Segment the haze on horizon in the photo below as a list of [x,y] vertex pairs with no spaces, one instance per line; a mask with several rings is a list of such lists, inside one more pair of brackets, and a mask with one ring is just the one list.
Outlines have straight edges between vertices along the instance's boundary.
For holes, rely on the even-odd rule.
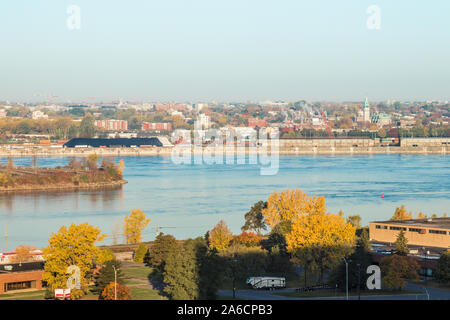
[[[39,94],[53,94],[59,97],[59,102],[81,101],[94,96],[97,101],[126,100],[167,101],[260,101],[265,100],[360,101],[367,96],[371,101],[388,100],[450,100],[450,18],[450,1],[438,0],[428,3],[417,0],[380,0],[316,1],[286,0],[233,0],[221,1],[201,0],[131,1],[45,0],[27,1],[19,0],[0,3],[0,39],[2,46],[0,62],[0,100],[23,101],[39,100]],[[377,5],[381,10],[381,30],[367,29],[367,7]],[[76,4],[81,10],[81,29],[71,30],[67,26],[67,7]]]

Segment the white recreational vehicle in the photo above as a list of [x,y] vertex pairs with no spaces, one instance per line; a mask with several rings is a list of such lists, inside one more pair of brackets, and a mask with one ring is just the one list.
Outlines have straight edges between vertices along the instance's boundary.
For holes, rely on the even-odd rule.
[[285,288],[286,286],[286,282],[284,277],[251,277],[247,279],[246,284],[250,286],[254,289],[270,289]]

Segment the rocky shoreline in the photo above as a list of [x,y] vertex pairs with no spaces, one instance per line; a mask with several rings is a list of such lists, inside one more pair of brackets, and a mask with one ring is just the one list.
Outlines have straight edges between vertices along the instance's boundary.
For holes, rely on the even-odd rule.
[[88,190],[92,191],[99,190],[112,190],[121,188],[125,184],[129,182],[125,180],[120,180],[118,181],[107,182],[97,183],[79,183],[78,185],[72,184],[68,184],[42,185],[26,185],[7,187],[0,187],[0,194],[17,193],[32,193],[66,191],[73,191]]

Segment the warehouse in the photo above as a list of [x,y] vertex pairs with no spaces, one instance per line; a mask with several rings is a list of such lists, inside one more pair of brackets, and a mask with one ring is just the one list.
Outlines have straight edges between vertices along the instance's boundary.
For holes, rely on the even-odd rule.
[[42,277],[44,266],[43,260],[38,262],[28,262],[9,264],[0,264],[0,294],[16,291],[23,290],[42,290]]
[[74,138],[65,143],[64,147],[70,148],[83,147],[96,147],[94,148],[103,147],[132,147],[149,146],[162,147],[163,145],[159,139],[155,137],[150,138],[114,138],[110,139],[90,138]]
[[395,242],[399,233],[403,230],[407,239],[409,245],[426,246],[444,248],[450,248],[450,218],[431,218],[429,219],[417,219],[407,220],[385,221],[370,222],[369,227],[369,231],[371,240],[387,243],[391,243]]

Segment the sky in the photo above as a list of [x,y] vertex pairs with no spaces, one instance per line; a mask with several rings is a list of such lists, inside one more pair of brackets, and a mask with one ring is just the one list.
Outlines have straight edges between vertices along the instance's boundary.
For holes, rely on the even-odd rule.
[[[0,2],[0,100],[31,101],[53,94],[56,102],[85,101],[90,97],[99,102],[120,99],[142,101],[262,101],[266,100],[359,101],[367,97],[372,100],[450,100],[450,1],[393,0],[220,0],[11,0]],[[72,4],[80,9],[80,28],[68,28],[68,19],[74,25],[73,12],[67,13]],[[368,29],[367,19],[379,22],[380,29]],[[366,12],[371,4],[380,9],[380,15]]]

